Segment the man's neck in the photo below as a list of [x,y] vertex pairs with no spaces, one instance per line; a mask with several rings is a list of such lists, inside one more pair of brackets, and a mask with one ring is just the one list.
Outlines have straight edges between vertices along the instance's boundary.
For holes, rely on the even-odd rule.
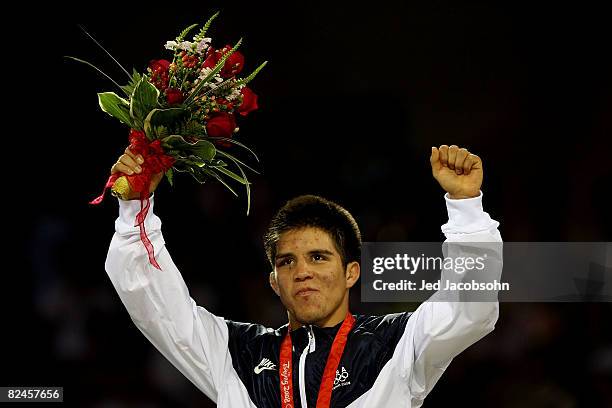
[[[348,307],[344,308],[341,308],[337,311],[329,316],[319,321],[311,323],[305,323],[314,325],[318,327],[333,327],[339,324],[344,321],[348,312]],[[305,325],[305,324],[292,317],[290,312],[288,313],[289,321],[289,326],[291,331],[295,330]]]

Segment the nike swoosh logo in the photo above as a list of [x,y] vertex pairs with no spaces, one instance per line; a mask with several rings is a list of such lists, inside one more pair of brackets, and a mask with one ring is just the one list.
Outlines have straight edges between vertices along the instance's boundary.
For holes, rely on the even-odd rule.
[[258,367],[260,366],[254,368],[255,375],[256,374],[260,374],[262,371],[267,370],[272,370],[275,368],[265,367]]

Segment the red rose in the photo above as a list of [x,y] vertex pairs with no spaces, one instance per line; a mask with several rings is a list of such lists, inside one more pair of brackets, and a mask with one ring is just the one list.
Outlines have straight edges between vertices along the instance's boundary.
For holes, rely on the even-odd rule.
[[[244,58],[243,54],[238,51],[236,51],[229,56],[224,65],[221,71],[221,76],[224,78],[228,78],[234,76],[238,74],[242,71],[244,64]],[[230,51],[232,47],[229,45],[225,47]]]
[[152,60],[149,64],[149,68],[151,69],[152,73],[150,80],[151,83],[160,90],[163,91],[168,87],[169,81],[169,70],[170,62],[166,60]]
[[207,51],[207,56],[202,66],[202,68],[208,68],[213,69],[214,67],[217,63],[219,59],[220,54],[211,47],[209,47]]
[[233,132],[236,127],[236,121],[234,115],[226,112],[215,113],[206,123],[206,129],[209,136],[214,137],[218,137],[231,138]]
[[240,115],[245,116],[252,111],[258,109],[257,100],[258,102],[258,97],[249,87],[244,87],[241,91],[242,97],[243,97],[241,105],[237,108]]
[[[219,74],[224,78],[228,78],[238,74],[242,71],[244,64],[244,58],[243,54],[236,50],[232,55],[229,56]],[[232,45],[226,45],[225,47],[219,50],[214,50],[212,47],[208,49],[207,57],[202,66],[204,68],[213,68],[223,56],[226,53],[232,49]]]
[[166,60],[162,59],[160,60],[154,60],[150,61],[149,66],[150,69],[154,72],[161,71],[163,72],[168,70],[169,68],[170,62]]
[[173,88],[169,88],[165,91],[167,99],[169,105],[179,104],[183,102],[184,98],[183,94],[182,93],[179,89]]

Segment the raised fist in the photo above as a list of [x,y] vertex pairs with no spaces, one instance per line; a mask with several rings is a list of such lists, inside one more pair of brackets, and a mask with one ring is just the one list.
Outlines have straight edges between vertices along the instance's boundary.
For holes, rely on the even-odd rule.
[[442,145],[438,148],[432,147],[430,161],[433,175],[443,189],[448,192],[451,199],[462,199],[476,197],[479,195],[483,179],[483,169],[482,162],[479,156],[470,153],[467,149],[452,145],[450,147],[446,145]]

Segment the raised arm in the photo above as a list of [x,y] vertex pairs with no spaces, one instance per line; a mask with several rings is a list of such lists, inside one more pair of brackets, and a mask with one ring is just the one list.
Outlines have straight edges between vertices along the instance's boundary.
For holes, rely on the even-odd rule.
[[[145,222],[146,231],[154,248],[155,256],[161,268],[157,269],[150,264],[146,250],[140,239],[139,229],[135,224],[136,215],[140,210],[140,200],[119,200],[119,216],[115,223],[115,233],[112,239],[105,265],[107,273],[134,323],[151,343],[178,369],[204,393],[215,402],[228,370],[232,367],[228,349],[228,331],[226,322],[195,304],[182,277],[167,251],[161,229],[161,220],[153,213],[154,197],[151,197],[151,206]],[[131,155],[127,151],[113,167],[113,171],[128,173],[127,169],[137,172],[138,157]]]
[[[426,397],[455,356],[493,330],[498,317],[499,307],[495,292],[493,301],[467,301],[461,291],[441,291],[437,292],[427,301],[420,305],[409,319],[397,356],[402,360],[399,364],[402,375],[410,376],[409,381],[410,392],[416,407]],[[498,229],[499,223],[495,221],[483,210],[481,186],[482,180],[482,163],[479,157],[455,146],[432,149],[431,162],[433,175],[446,192],[445,197],[449,220],[441,227],[445,236],[444,257],[454,258],[487,254],[486,268],[475,275],[468,272],[461,273],[451,270],[442,270],[442,287],[446,280],[454,282],[475,278],[481,283],[500,279],[502,266],[502,240]]]

